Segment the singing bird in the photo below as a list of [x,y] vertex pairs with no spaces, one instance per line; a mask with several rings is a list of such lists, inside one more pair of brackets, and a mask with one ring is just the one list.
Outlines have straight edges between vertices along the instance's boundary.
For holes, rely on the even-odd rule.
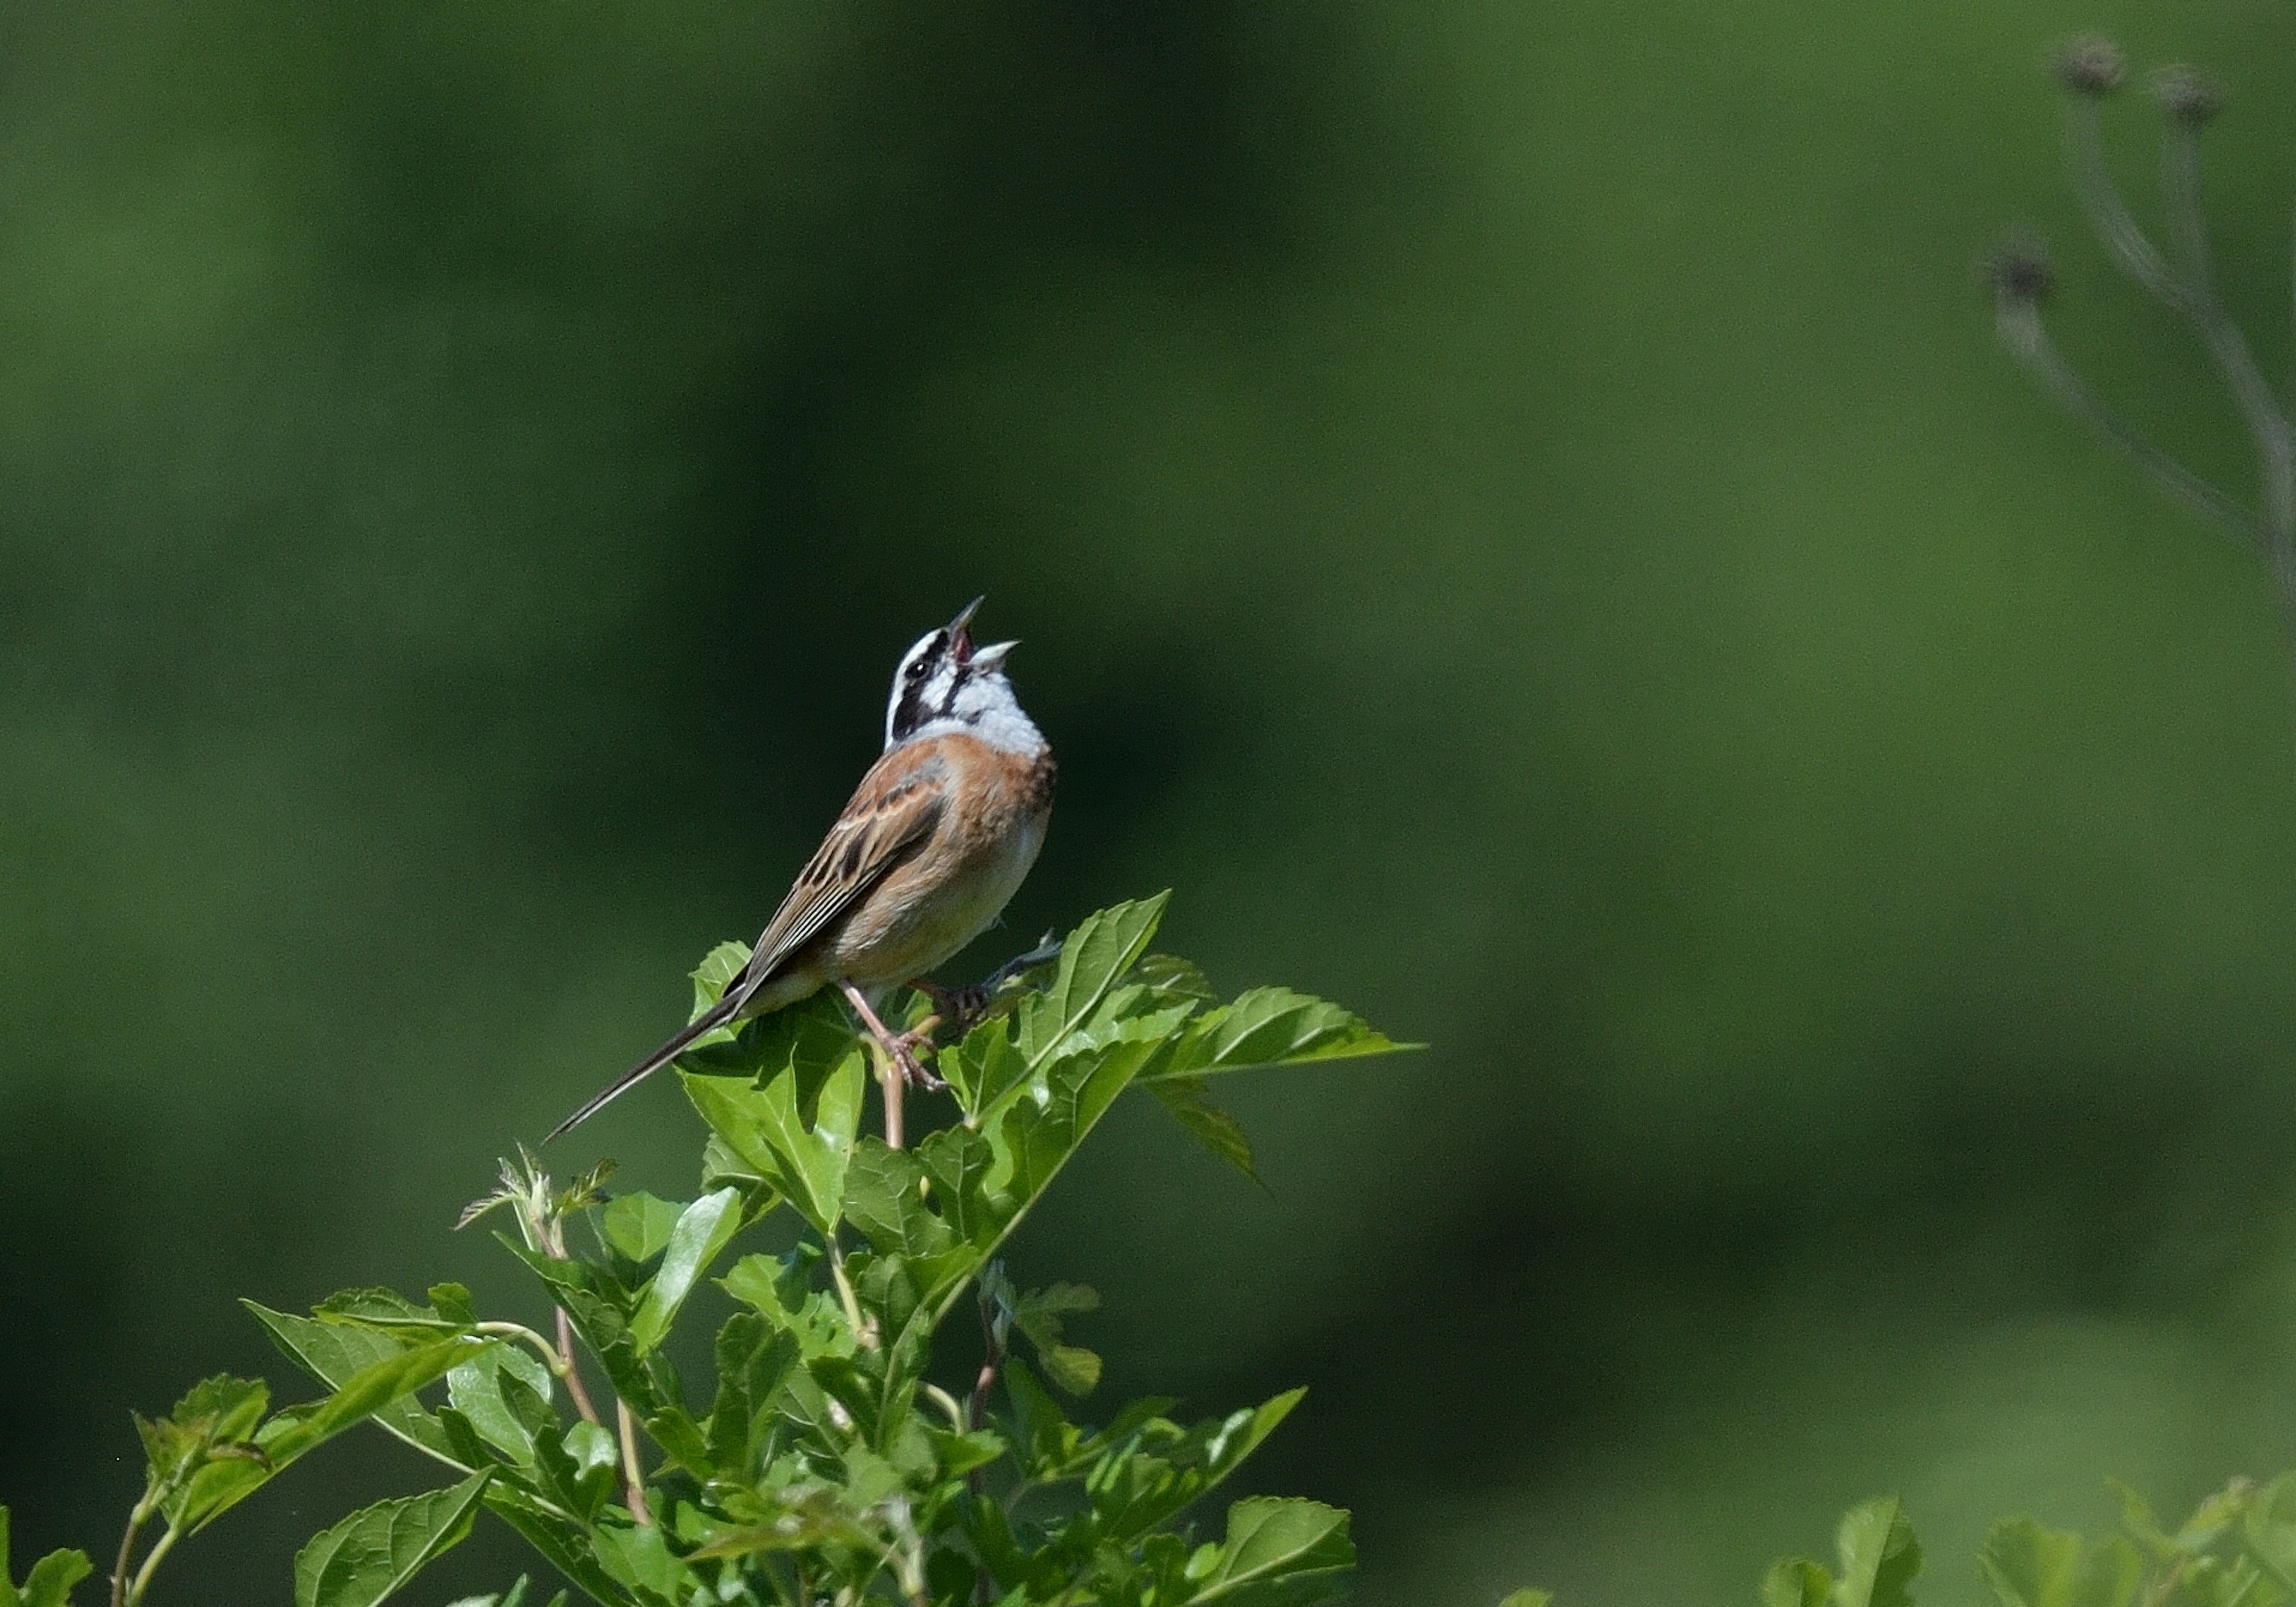
[[974,647],[968,627],[982,600],[975,599],[947,625],[920,638],[901,660],[888,703],[884,749],[762,932],[744,969],[729,981],[720,1000],[562,1122],[549,1139],[570,1130],[718,1027],[779,1010],[832,985],[840,989],[867,1030],[908,1079],[923,1079],[907,1043],[884,1027],[875,1006],[890,988],[912,982],[951,957],[993,923],[1033,865],[1043,842],[1054,792],[1055,767],[1048,743],[1018,702],[1004,668],[1014,641]]

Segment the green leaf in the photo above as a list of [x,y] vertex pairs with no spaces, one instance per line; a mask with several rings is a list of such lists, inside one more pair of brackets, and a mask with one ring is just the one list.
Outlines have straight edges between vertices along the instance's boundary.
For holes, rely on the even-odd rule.
[[819,1233],[828,1234],[839,1219],[849,1155],[857,1133],[865,1080],[865,1058],[848,1035],[846,1052],[819,1086],[812,1124],[804,1121],[800,1071],[794,1065],[786,1066],[761,1086],[742,1086],[730,1078],[682,1072],[690,1101],[737,1157],[778,1190]]
[[1035,1348],[1046,1380],[1068,1395],[1082,1397],[1096,1387],[1102,1372],[1102,1358],[1093,1351],[1065,1344],[1062,1316],[1097,1311],[1101,1301],[1097,1292],[1086,1286],[1062,1283],[1018,1297],[1012,1305],[1012,1321]]
[[1355,1559],[1347,1512],[1309,1500],[1252,1497],[1234,1503],[1229,1509],[1226,1536],[1208,1570],[1201,1575],[1192,1603],[1226,1602],[1235,1607],[1286,1607],[1328,1599],[1341,1593]]
[[316,1446],[439,1378],[494,1341],[458,1335],[401,1349],[351,1373],[332,1395],[318,1402],[282,1410],[262,1423],[248,1444],[215,1452],[162,1507],[172,1528],[195,1534]]
[[1038,1360],[1048,1382],[1070,1396],[1083,1397],[1096,1388],[1103,1368],[1101,1356],[1088,1349],[1064,1344],[1038,1348]]
[[438,1380],[496,1341],[471,1336],[458,1336],[415,1345],[368,1365],[344,1380],[332,1396],[291,1419],[285,1412],[275,1416],[258,1437],[258,1442],[275,1464],[282,1464],[342,1431],[377,1414],[388,1405]]
[[1185,1074],[1146,1081],[1143,1085],[1183,1126],[1218,1158],[1258,1183],[1250,1142],[1233,1116],[1210,1101],[1207,1080],[1199,1074]]
[[10,1558],[8,1508],[0,1505],[0,1607],[68,1607],[70,1588],[93,1571],[93,1563],[85,1554],[77,1550],[59,1550],[47,1554],[34,1564],[20,1590],[13,1583]]
[[737,941],[726,941],[717,945],[690,975],[694,984],[693,999],[688,1021],[701,1015],[722,997],[725,988],[747,966],[752,952],[749,945]]
[[596,1214],[601,1236],[610,1247],[634,1263],[643,1264],[663,1252],[685,1206],[665,1201],[642,1190],[617,1194]]
[[1763,1607],[1826,1607],[1833,1587],[1833,1578],[1821,1565],[1807,1558],[1780,1558],[1772,1564],[1765,1578],[1762,1588]]
[[615,1489],[619,1471],[619,1450],[611,1433],[586,1420],[575,1423],[562,1433],[545,1426],[534,1436],[537,1483],[551,1499],[585,1522],[594,1520]]
[[373,1607],[409,1581],[420,1569],[466,1536],[492,1475],[484,1471],[458,1484],[427,1494],[382,1502],[357,1513],[310,1541],[295,1558],[295,1607]]
[[2081,1598],[2083,1542],[2077,1533],[2047,1529],[2030,1518],[2017,1517],[1997,1521],[1990,1529],[1980,1554],[1980,1568],[2004,1607],[2079,1607]]
[[1249,989],[1230,1004],[1199,1015],[1168,1062],[1143,1076],[1148,1086],[1165,1078],[1218,1073],[1388,1054],[1418,1046],[1393,1041],[1341,1006],[1280,987]]
[[676,1313],[703,1273],[742,1225],[739,1190],[728,1186],[696,1201],[684,1209],[668,1237],[660,1267],[648,1283],[630,1324],[631,1338],[641,1356],[652,1349],[666,1336]]
[[534,1496],[498,1480],[486,1493],[485,1505],[532,1545],[554,1567],[578,1584],[595,1602],[616,1603],[627,1600],[627,1594],[601,1565],[586,1528],[544,1507]]
[[[529,1577],[522,1574],[507,1592],[470,1596],[447,1604],[447,1607],[523,1607],[530,1582]],[[562,1590],[553,1598],[550,1607],[565,1607],[567,1594]]]
[[2284,1472],[2259,1490],[2242,1517],[2242,1537],[2246,1552],[2284,1587],[2296,1590],[2296,1472]]
[[[1231,1475],[1297,1406],[1306,1391],[1295,1390],[1275,1398],[1257,1409],[1245,1409],[1184,1430],[1152,1415],[1118,1432],[1118,1425],[1078,1450],[1097,1454],[1085,1477],[1086,1490],[1103,1534],[1115,1538],[1136,1537],[1162,1524]],[[1031,1477],[1069,1476],[1070,1468],[1044,1465],[1061,1459],[1046,1454],[1075,1433],[1062,1423],[1057,1407],[1017,1363],[1008,1365],[1008,1393],[1019,1410],[1020,1443],[1031,1453]]]
[[606,1573],[619,1583],[649,1593],[648,1597],[684,1603],[691,1597],[696,1577],[682,1560],[670,1551],[660,1527],[652,1526],[623,1527],[602,1525],[594,1532],[593,1542],[599,1562]]
[[[555,1422],[548,1406],[554,1387],[551,1373],[539,1358],[520,1345],[495,1345],[447,1373],[448,1402],[483,1439],[522,1466],[532,1464],[534,1431],[539,1421]],[[524,1393],[513,1398],[505,1395],[504,1374],[523,1386]]]
[[93,1563],[85,1554],[75,1549],[52,1552],[36,1562],[24,1581],[20,1599],[23,1607],[70,1607],[70,1597],[72,1587],[93,1572]]
[[878,1249],[914,1255],[936,1253],[950,1247],[955,1235],[925,1201],[928,1177],[922,1159],[913,1152],[893,1150],[872,1136],[857,1140],[847,1174],[842,1212]]
[[1119,903],[1088,916],[1064,940],[1054,980],[1041,995],[1029,996],[1021,1005],[1019,1046],[1032,1065],[1040,1065],[1070,1034],[1083,1026],[1119,977],[1141,957],[1152,937],[1171,896],[1168,890],[1144,900]]
[[1835,1537],[1841,1568],[1835,1591],[1836,1607],[1911,1607],[1910,1583],[1923,1565],[1920,1546],[1896,1496],[1871,1500],[1844,1514]]
[[[360,1371],[405,1351],[408,1341],[371,1330],[326,1323],[272,1310],[254,1301],[242,1300],[241,1305],[254,1316],[277,1347],[330,1388],[339,1388]],[[409,1395],[379,1407],[372,1415],[380,1427],[404,1441],[438,1455],[449,1455],[450,1448],[437,1420]]]

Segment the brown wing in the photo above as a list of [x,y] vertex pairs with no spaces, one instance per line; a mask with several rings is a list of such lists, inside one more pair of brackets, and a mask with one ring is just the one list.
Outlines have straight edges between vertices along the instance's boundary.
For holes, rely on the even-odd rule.
[[886,756],[865,776],[858,789],[759,937],[748,966],[725,995],[745,1000],[935,832],[946,803],[945,763],[936,755],[912,751]]

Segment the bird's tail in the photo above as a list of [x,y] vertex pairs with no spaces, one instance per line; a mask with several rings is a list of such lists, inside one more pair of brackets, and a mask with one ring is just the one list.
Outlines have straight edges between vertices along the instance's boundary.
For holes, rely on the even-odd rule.
[[567,1133],[658,1070],[668,1063],[700,1037],[726,1023],[736,1014],[747,994],[730,989],[728,995],[653,1051],[640,1062],[600,1092],[554,1128],[543,1141],[545,1144]]

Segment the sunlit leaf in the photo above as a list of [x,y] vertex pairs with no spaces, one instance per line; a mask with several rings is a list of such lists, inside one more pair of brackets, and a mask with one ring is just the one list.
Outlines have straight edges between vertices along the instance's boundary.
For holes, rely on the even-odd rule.
[[686,1073],[682,1079],[696,1109],[738,1158],[774,1185],[817,1231],[826,1233],[839,1218],[846,1167],[857,1128],[865,1078],[865,1060],[860,1050],[849,1048],[818,1087],[812,1123],[804,1120],[800,1075],[787,1067],[760,1085],[744,1085],[734,1079]]
[[295,1558],[295,1607],[373,1607],[406,1585],[423,1566],[466,1536],[492,1474],[483,1472],[451,1487],[422,1495],[382,1502],[356,1513],[313,1538]]
[[1833,1585],[1832,1575],[1817,1562],[1806,1558],[1781,1558],[1773,1563],[1765,1577],[1761,1593],[1763,1607],[1826,1607]]
[[618,1193],[599,1210],[595,1218],[603,1241],[630,1261],[642,1264],[660,1254],[668,1244],[671,1234],[685,1208],[682,1203],[663,1201],[643,1190]]
[[692,1202],[678,1218],[668,1237],[660,1267],[648,1283],[630,1324],[631,1339],[642,1357],[662,1340],[676,1313],[698,1280],[742,1226],[739,1192],[730,1186]]
[[1084,1024],[1115,982],[1145,952],[1170,897],[1168,890],[1146,899],[1111,906],[1086,918],[1065,939],[1054,979],[1041,994],[1032,996],[1021,1005],[1019,1043],[1023,1054],[1033,1063],[1041,1063],[1070,1034]]
[[1190,1599],[1194,1603],[1225,1603],[1235,1607],[1291,1607],[1341,1595],[1355,1554],[1349,1536],[1349,1514],[1340,1509],[1308,1500],[1255,1497],[1237,1502],[1229,1508],[1226,1537]]
[[[250,1300],[242,1300],[241,1305],[254,1316],[280,1349],[331,1388],[339,1388],[362,1370],[405,1350],[411,1341],[363,1328],[324,1323],[270,1309]],[[444,1455],[450,1450],[436,1419],[410,1396],[378,1406],[373,1415],[374,1423],[394,1436],[434,1454]]]
[[[540,1360],[522,1346],[494,1345],[447,1373],[448,1400],[481,1438],[521,1464],[531,1464],[537,1417],[551,1421],[548,1405],[554,1386],[551,1373]],[[506,1373],[526,1391],[523,1396],[505,1398],[504,1376]],[[518,1409],[528,1399],[534,1404],[529,1410]]]
[[2083,1542],[2077,1533],[2050,1529],[2026,1517],[2003,1519],[1993,1525],[1980,1554],[1980,1570],[2004,1607],[2079,1607],[2082,1573]]
[[1340,1005],[1281,988],[1261,988],[1246,992],[1231,1004],[1197,1016],[1168,1060],[1143,1076],[1144,1085],[1152,1086],[1161,1078],[1229,1073],[1247,1070],[1388,1054],[1414,1046],[1394,1042]]
[[1910,1583],[1922,1567],[1922,1550],[1896,1496],[1874,1499],[1853,1509],[1842,1518],[1835,1537],[1840,1566],[1836,1587],[1836,1607],[1911,1607]]

